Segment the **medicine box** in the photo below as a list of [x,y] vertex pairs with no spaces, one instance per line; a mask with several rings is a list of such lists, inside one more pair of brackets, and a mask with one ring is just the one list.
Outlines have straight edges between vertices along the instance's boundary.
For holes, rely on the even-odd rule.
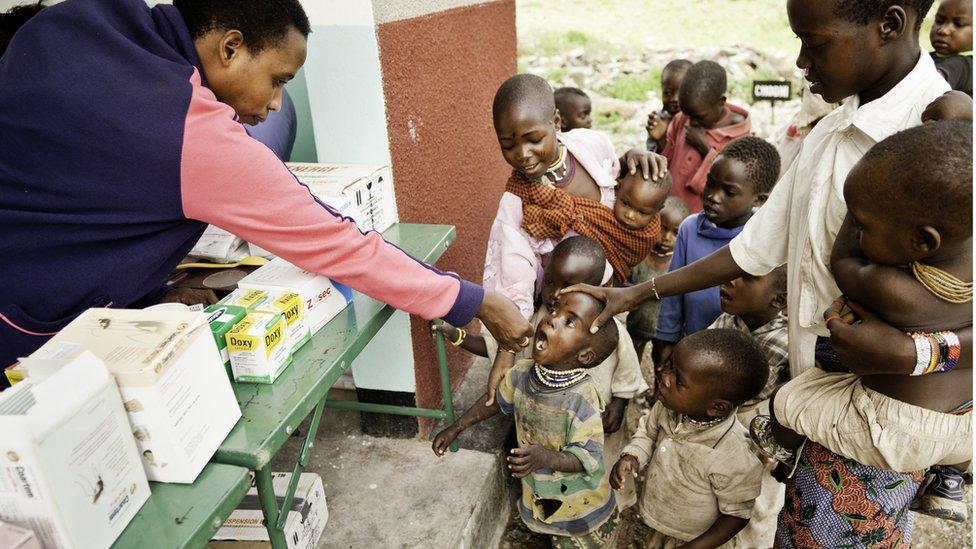
[[285,318],[279,313],[259,311],[251,311],[226,334],[227,348],[231,363],[231,369],[235,381],[271,384],[291,362],[291,350]]
[[[299,478],[294,498],[283,528],[288,549],[314,549],[322,535],[328,519],[328,510],[321,477],[313,473],[302,473]],[[243,501],[218,530],[209,545],[210,549],[235,549],[263,547],[270,547],[268,533],[263,524],[263,516],[256,488],[252,487]],[[283,502],[292,473],[272,473],[273,488],[279,507]]]
[[191,258],[205,259],[220,263],[232,263],[240,260],[250,255],[247,244],[240,238],[223,229],[209,224],[201,237],[188,254]]
[[36,369],[26,359],[29,375],[24,381],[0,394],[0,519],[32,531],[46,549],[110,547],[151,494],[123,406],[119,391],[104,363],[91,353],[79,348],[55,359],[39,361]]
[[85,348],[104,361],[118,384],[146,473],[150,480],[163,482],[192,483],[240,417],[241,413],[207,321],[209,315],[200,312],[155,310],[88,309],[31,356],[37,359],[56,358],[78,347]]
[[257,310],[277,313],[283,315],[286,322],[289,342],[292,353],[310,340],[311,335],[306,316],[304,302],[299,294],[285,291],[269,292],[270,299],[258,307]]
[[10,385],[13,385],[23,380],[25,376],[24,370],[23,369],[19,362],[11,365],[4,369],[4,373]]
[[299,294],[304,302],[307,320],[310,330],[313,335],[347,306],[346,298],[339,292],[328,278],[301,269],[280,258],[276,258],[239,281],[239,288],[283,292],[291,292]]
[[225,305],[218,303],[208,307],[204,310],[208,316],[208,322],[217,347],[228,374],[231,374],[229,357],[226,346],[226,335],[237,323],[245,317],[247,313],[247,309],[234,305]]
[[348,164],[296,163],[285,163],[294,175],[311,190],[312,194],[331,205],[329,198],[339,196],[347,198],[351,203],[351,213],[347,213],[339,209],[340,213],[352,217],[363,231],[374,230],[381,233],[398,221],[398,217],[391,168],[385,165]]
[[219,305],[231,305],[241,307],[249,311],[257,309],[271,299],[270,298],[267,291],[261,289],[239,288],[233,291],[218,302]]

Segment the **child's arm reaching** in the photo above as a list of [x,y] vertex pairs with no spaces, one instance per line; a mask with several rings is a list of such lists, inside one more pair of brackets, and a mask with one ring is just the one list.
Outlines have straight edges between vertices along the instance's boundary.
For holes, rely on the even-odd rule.
[[730,540],[748,524],[749,520],[742,518],[729,515],[721,514],[708,530],[696,538],[679,547],[686,549],[713,549],[721,546]]
[[621,456],[612,469],[610,480],[612,488],[619,490],[623,486],[626,476],[637,476],[638,471],[645,466],[653,455],[656,444],[657,433],[660,419],[664,409],[660,403],[656,403],[654,407],[643,415],[640,419],[636,430],[628,445],[621,452]]
[[446,323],[431,323],[431,332],[439,332],[443,334],[446,341],[471,353],[477,356],[488,357],[487,347],[483,336],[468,334],[465,330],[461,338],[462,329],[458,328]]
[[487,400],[484,403],[485,406],[491,406],[495,400],[497,390],[508,372],[514,365],[516,361],[516,354],[506,350],[500,349],[496,354],[491,370],[489,374],[488,389],[486,395]]
[[486,394],[485,397],[476,401],[456,422],[437,434],[434,439],[432,446],[434,453],[438,456],[442,456],[457,437],[462,431],[471,426],[492,417],[500,412],[500,406],[496,401],[490,406],[483,405]]

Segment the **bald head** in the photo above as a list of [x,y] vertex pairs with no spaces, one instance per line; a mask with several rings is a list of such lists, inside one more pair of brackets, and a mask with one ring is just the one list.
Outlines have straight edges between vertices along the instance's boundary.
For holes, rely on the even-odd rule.
[[495,95],[492,108],[494,122],[497,127],[500,117],[506,115],[511,116],[517,113],[522,116],[528,115],[537,116],[544,119],[552,118],[556,110],[553,91],[546,79],[530,74],[518,74],[507,79],[498,90]]

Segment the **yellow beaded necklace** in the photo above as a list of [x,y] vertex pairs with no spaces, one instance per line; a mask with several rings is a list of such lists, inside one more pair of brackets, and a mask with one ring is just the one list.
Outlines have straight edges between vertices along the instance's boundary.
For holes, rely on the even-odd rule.
[[918,262],[913,262],[910,267],[916,279],[928,290],[938,298],[951,303],[961,304],[973,301],[973,282],[964,282],[951,274],[941,269]]

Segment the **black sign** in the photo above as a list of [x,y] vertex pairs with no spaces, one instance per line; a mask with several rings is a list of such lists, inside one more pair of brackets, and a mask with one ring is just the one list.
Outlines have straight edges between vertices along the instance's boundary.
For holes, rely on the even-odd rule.
[[792,95],[791,82],[787,80],[764,80],[762,81],[753,81],[752,92],[754,101],[764,100],[769,101],[785,101],[790,100]]

